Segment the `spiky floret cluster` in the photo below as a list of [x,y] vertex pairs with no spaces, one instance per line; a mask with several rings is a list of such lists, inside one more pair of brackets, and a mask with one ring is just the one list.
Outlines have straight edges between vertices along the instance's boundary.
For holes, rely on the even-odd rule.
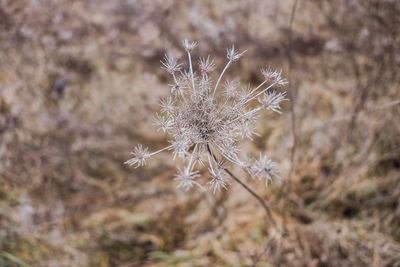
[[[239,154],[238,142],[242,139],[247,138],[252,139],[255,129],[255,123],[261,110],[269,110],[280,113],[280,102],[285,100],[285,93],[279,93],[272,91],[273,87],[281,86],[287,83],[285,79],[281,78],[281,72],[274,71],[269,68],[260,70],[264,78],[263,82],[253,89],[250,87],[240,88],[237,80],[228,80],[224,82],[222,92],[216,95],[224,75],[232,63],[240,59],[246,51],[238,53],[233,46],[227,50],[227,57],[228,61],[218,78],[214,86],[211,79],[210,74],[216,68],[213,60],[209,57],[199,59],[198,66],[199,73],[194,72],[192,63],[191,52],[196,47],[197,43],[186,40],[182,43],[188,56],[189,70],[184,70],[177,60],[167,55],[162,63],[163,68],[172,75],[171,94],[168,98],[161,100],[160,104],[161,108],[160,113],[155,115],[154,122],[160,130],[170,135],[172,139],[169,146],[151,153],[140,144],[131,152],[134,157],[124,163],[131,165],[144,166],[148,158],[165,150],[171,150],[174,155],[174,160],[177,156],[187,163],[185,168],[179,170],[174,180],[178,181],[178,187],[188,190],[195,186],[203,189],[202,185],[195,180],[200,176],[198,171],[193,170],[196,164],[200,165],[209,164],[210,180],[207,184],[212,188],[214,193],[222,188],[226,189],[230,183],[224,171],[225,167],[223,160],[241,166],[253,177],[265,179],[266,185],[273,180],[272,177],[279,178],[279,174],[276,163],[261,155],[259,159],[241,160]],[[258,100],[260,105],[256,106],[254,100]],[[221,161],[214,156],[219,154]]]

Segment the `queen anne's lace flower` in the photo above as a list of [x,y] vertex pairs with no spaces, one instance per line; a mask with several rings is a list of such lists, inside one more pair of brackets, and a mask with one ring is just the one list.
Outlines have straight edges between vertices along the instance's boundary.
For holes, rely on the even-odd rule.
[[232,45],[232,47],[228,49],[227,50],[227,58],[231,61],[236,61],[240,59],[240,57],[242,57],[246,51],[244,51],[240,53],[239,52],[235,50],[234,45]]
[[162,130],[164,133],[171,129],[173,125],[172,126],[172,122],[167,116],[163,115],[157,114],[156,115],[153,120],[154,125],[158,127],[159,129],[157,130]]
[[280,180],[281,178],[279,175],[279,171],[277,168],[277,164],[270,159],[269,159],[264,155],[260,154],[259,159],[255,160],[252,165],[253,171],[252,169],[253,176],[258,177],[261,181],[261,179],[265,179],[265,185],[268,186],[268,184],[273,182],[273,177],[274,177]]
[[200,177],[199,172],[197,171],[190,171],[187,169],[181,170],[183,169],[178,169],[178,171],[174,179],[176,181],[178,181],[178,183],[177,187],[185,189],[187,191],[193,187],[193,186],[197,186],[202,189],[203,189],[203,186],[199,184],[199,183],[195,181],[195,178]]
[[162,64],[164,69],[171,74],[173,74],[181,69],[181,64],[178,64],[176,59],[172,58],[174,57],[168,57],[170,56],[166,55],[165,54],[164,61],[161,61],[161,65]]
[[202,74],[207,73],[214,71],[216,67],[214,63],[214,60],[210,59],[210,56],[206,57],[208,58],[200,58],[199,61],[199,68]]
[[286,92],[281,93],[277,93],[274,91],[270,93],[264,93],[263,98],[259,98],[259,102],[262,104],[264,109],[271,110],[278,113],[281,113],[280,108],[280,102],[284,100],[285,100]]
[[150,155],[147,148],[142,148],[144,147],[140,144],[138,144],[134,149],[134,151],[130,153],[134,156],[129,160],[124,163],[126,164],[133,165],[137,165],[136,168],[140,166],[142,166],[146,165],[146,159],[151,156]]
[[[164,69],[172,75],[171,95],[167,98],[160,101],[161,113],[156,115],[154,122],[161,130],[171,136],[170,145],[157,151],[151,153],[140,145],[136,146],[132,153],[134,157],[124,163],[138,167],[145,165],[148,158],[163,151],[172,150],[174,158],[179,158],[186,162],[185,168],[179,170],[174,180],[178,182],[178,187],[187,190],[196,187],[203,189],[202,185],[195,180],[201,175],[193,168],[197,165],[209,164],[210,179],[207,183],[214,193],[227,188],[230,183],[224,171],[226,167],[223,162],[216,160],[215,153],[226,161],[240,166],[252,176],[265,180],[266,185],[279,177],[279,174],[276,163],[262,155],[256,160],[240,160],[238,142],[242,139],[247,138],[251,139],[255,132],[256,121],[262,110],[270,110],[280,113],[280,102],[285,100],[285,93],[270,92],[274,87],[286,84],[286,80],[281,78],[281,73],[267,68],[261,71],[265,79],[256,87],[239,88],[240,83],[236,79],[224,82],[224,89],[221,93],[216,94],[222,81],[224,74],[234,62],[244,55],[244,52],[237,52],[233,46],[227,50],[227,63],[221,72],[214,86],[209,74],[215,69],[214,61],[208,57],[199,59],[199,75],[193,70],[191,52],[198,44],[184,39],[183,45],[188,56],[189,68],[184,70],[177,60],[167,55],[162,63]],[[256,106],[253,100],[258,100],[260,105]]]
[[191,52],[196,46],[197,48],[198,43],[196,42],[189,42],[186,38],[183,42],[183,45],[185,49],[187,52]]
[[224,171],[224,169],[220,168],[216,167],[218,168],[210,168],[209,171],[211,175],[210,180],[210,181],[206,183],[212,188],[214,194],[222,188],[227,189],[227,187],[230,183],[228,180]]
[[240,91],[238,91],[238,88],[240,84],[238,80],[234,79],[236,80],[228,80],[224,83],[223,87],[224,87],[223,95],[228,98],[231,99],[238,99],[240,96]]

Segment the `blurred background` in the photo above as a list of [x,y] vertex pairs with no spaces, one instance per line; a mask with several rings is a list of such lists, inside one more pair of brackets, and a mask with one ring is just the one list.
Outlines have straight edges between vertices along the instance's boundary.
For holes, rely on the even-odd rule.
[[[152,1],[118,0],[0,0],[0,266],[338,266],[400,266],[400,2],[396,0],[308,0],[188,1],[156,0]],[[234,43],[239,50],[248,50],[244,58],[230,69],[228,76],[241,78],[242,84],[257,84],[261,81],[260,68],[268,65],[281,70],[290,83],[287,87],[289,100],[284,103],[282,116],[268,114],[259,121],[258,130],[260,136],[241,147],[256,154],[262,151],[279,163],[284,183],[265,188],[263,184],[250,179],[239,169],[232,170],[267,201],[276,220],[287,232],[286,236],[273,238],[273,229],[259,203],[239,185],[233,183],[229,190],[216,194],[193,191],[186,193],[176,189],[172,178],[177,166],[168,153],[153,157],[145,168],[136,169],[123,164],[133,147],[140,142],[154,150],[167,144],[167,137],[157,132],[151,121],[159,99],[169,94],[169,77],[159,66],[166,51],[184,60],[181,42],[185,38],[200,43],[193,56],[215,56],[219,72],[226,60],[226,48]]]

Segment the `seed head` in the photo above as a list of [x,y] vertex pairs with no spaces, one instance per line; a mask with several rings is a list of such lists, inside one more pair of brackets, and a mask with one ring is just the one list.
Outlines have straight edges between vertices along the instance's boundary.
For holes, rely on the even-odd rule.
[[277,168],[277,164],[270,159],[268,159],[264,154],[264,157],[261,153],[259,159],[254,162],[254,175],[260,179],[265,179],[265,182],[266,186],[273,181],[273,175],[275,178],[282,179],[279,175],[279,171]]
[[166,54],[165,53],[164,61],[160,61],[163,67],[168,73],[173,74],[181,69],[181,64],[178,64],[176,59],[175,59],[172,57],[170,57]]
[[151,156],[150,155],[147,148],[142,148],[144,147],[140,144],[138,144],[134,149],[134,151],[130,153],[134,156],[133,157],[125,162],[125,164],[133,165],[137,165],[136,168],[140,166],[145,166],[146,164],[146,159]]
[[178,169],[178,171],[176,175],[175,176],[174,180],[178,182],[177,188],[182,188],[187,191],[196,185],[197,186],[202,189],[203,189],[203,186],[202,186],[197,182],[193,179],[200,177],[200,176],[198,171],[190,171],[187,169],[181,170],[183,169]]
[[238,60],[243,56],[246,51],[246,50],[240,53],[234,49],[234,45],[232,45],[232,47],[228,49],[227,50],[227,58],[231,61],[233,62]]
[[284,101],[282,100],[288,100],[284,97],[286,96],[286,92],[280,93],[274,91],[270,93],[264,93],[263,98],[259,98],[259,101],[262,105],[264,109],[271,110],[278,113],[281,113],[280,108],[280,102]]
[[168,116],[164,115],[156,114],[153,120],[154,125],[158,127],[159,129],[157,130],[162,130],[164,133],[171,129],[173,122]]
[[287,84],[288,83],[285,78],[284,80],[281,76],[282,70],[278,71],[270,69],[272,68],[270,67],[268,67],[260,70],[266,81],[267,80],[271,80],[278,85],[282,86]]
[[192,42],[190,43],[186,38],[183,42],[183,45],[186,51],[187,52],[191,52],[196,46],[197,48],[198,43],[196,42]]
[[201,57],[199,60],[199,68],[202,74],[203,73],[208,73],[214,71],[216,67],[213,60],[210,59],[210,56],[207,56],[207,58]]
[[210,180],[207,184],[211,188],[212,188],[214,195],[218,190],[218,192],[221,191],[221,187],[222,188],[226,190],[229,188],[227,188],[230,184],[223,169],[217,168],[213,169],[209,169],[209,171],[211,175]]
[[[269,68],[261,70],[265,80],[255,88],[249,87],[238,89],[240,84],[238,79],[228,80],[224,83],[222,93],[219,87],[224,75],[233,62],[237,61],[245,52],[238,53],[233,46],[227,50],[227,62],[214,85],[210,74],[215,68],[214,61],[208,57],[198,59],[198,74],[194,71],[190,53],[197,45],[196,41],[191,43],[186,39],[183,43],[189,62],[189,69],[182,69],[176,60],[166,55],[162,63],[163,67],[172,75],[171,95],[160,101],[160,113],[156,115],[153,121],[158,127],[170,137],[170,145],[150,154],[147,149],[138,144],[132,153],[134,157],[124,163],[137,166],[145,166],[147,158],[163,151],[171,150],[173,154],[173,159],[180,159],[186,166],[179,169],[174,180],[178,182],[178,187],[187,190],[196,187],[203,189],[203,186],[196,180],[201,177],[198,171],[192,170],[197,166],[207,164],[209,168],[210,178],[206,184],[215,192],[228,188],[229,180],[225,173],[226,164],[234,164],[243,168],[253,177],[265,179],[267,185],[275,178],[280,178],[276,163],[263,156],[256,160],[242,160],[240,156],[239,142],[243,139],[247,138],[251,140],[256,130],[256,122],[263,110],[269,110],[281,113],[279,103],[285,99],[286,94],[273,91],[273,87],[282,85],[287,82],[281,78],[281,72],[273,71]],[[215,153],[222,159],[216,160]]]
[[224,89],[223,94],[224,96],[230,99],[237,99],[240,97],[240,93],[238,90],[238,88],[240,84],[237,78],[233,80],[229,80],[225,81],[224,86],[223,84]]
[[172,113],[174,110],[175,104],[172,97],[170,95],[168,98],[164,99],[161,100],[159,106],[160,104],[161,110],[161,112],[166,113]]

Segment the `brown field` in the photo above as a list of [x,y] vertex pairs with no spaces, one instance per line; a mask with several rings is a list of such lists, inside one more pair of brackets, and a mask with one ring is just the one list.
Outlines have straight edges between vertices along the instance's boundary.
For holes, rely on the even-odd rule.
[[[217,1],[127,0],[0,0],[0,266],[400,266],[400,2],[396,0],[282,0]],[[243,59],[229,70],[228,76],[241,78],[242,83],[258,84],[261,79],[259,69],[269,65],[282,70],[282,75],[290,82],[286,87],[290,101],[283,102],[282,115],[268,113],[260,120],[254,141],[241,144],[243,150],[255,153],[264,152],[279,163],[283,182],[266,188],[262,182],[251,179],[239,167],[231,170],[267,202],[277,223],[285,230],[286,235],[278,235],[259,203],[239,185],[233,182],[229,189],[219,193],[177,190],[173,178],[177,164],[167,152],[151,158],[146,167],[136,168],[124,165],[134,145],[141,143],[156,151],[167,144],[168,137],[157,131],[151,122],[160,98],[169,95],[169,77],[159,66],[166,51],[184,59],[181,41],[186,38],[199,42],[193,57],[212,55],[219,71],[225,60],[226,48],[234,43],[239,50],[248,50]]]

